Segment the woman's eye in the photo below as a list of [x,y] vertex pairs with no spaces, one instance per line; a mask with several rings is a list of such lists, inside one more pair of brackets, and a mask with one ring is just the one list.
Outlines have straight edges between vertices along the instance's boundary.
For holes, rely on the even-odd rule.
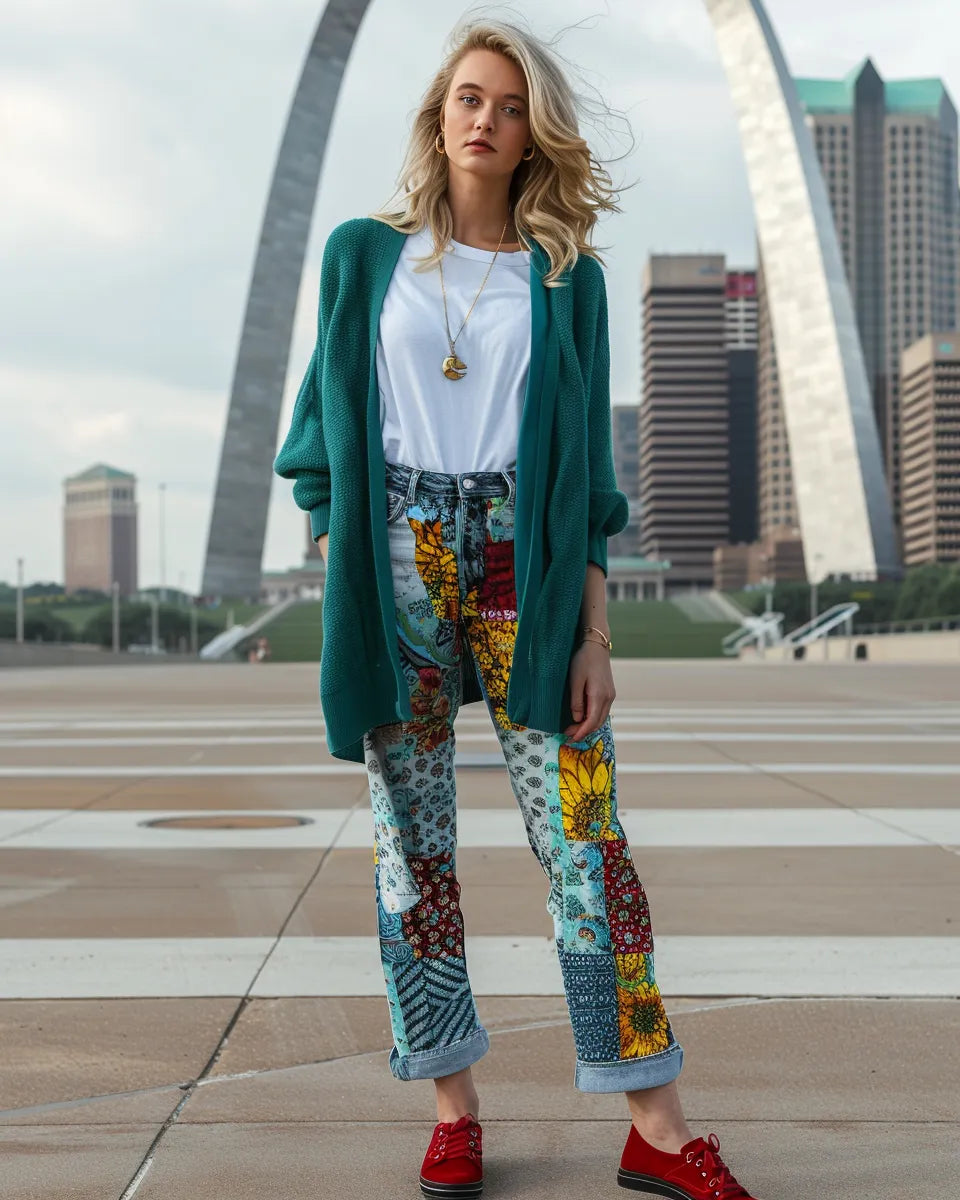
[[[508,105],[503,109],[511,116],[521,116],[520,110],[513,106]],[[480,103],[477,97],[467,94],[459,98],[463,102],[475,102]],[[475,105],[470,103],[469,107]]]

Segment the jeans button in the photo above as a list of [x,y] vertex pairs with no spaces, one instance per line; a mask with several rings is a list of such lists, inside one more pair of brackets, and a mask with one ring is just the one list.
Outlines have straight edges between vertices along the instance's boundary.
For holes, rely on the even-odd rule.
[[464,478],[463,481],[463,487],[469,489],[474,487],[476,481],[470,478]]

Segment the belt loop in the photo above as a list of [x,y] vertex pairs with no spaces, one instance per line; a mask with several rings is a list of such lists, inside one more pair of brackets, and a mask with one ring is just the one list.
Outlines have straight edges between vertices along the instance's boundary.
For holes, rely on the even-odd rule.
[[421,468],[412,467],[410,471],[405,503],[407,507],[411,507],[415,502],[415,496],[417,483],[422,472]]
[[509,471],[503,470],[501,473],[507,483],[508,489],[507,496],[508,504],[512,504],[514,501],[515,489],[515,482],[513,477]]

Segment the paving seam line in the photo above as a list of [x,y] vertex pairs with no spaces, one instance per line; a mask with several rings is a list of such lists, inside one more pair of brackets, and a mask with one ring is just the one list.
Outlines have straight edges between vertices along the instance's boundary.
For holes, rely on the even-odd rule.
[[744,766],[752,766],[757,774],[762,775],[825,801],[830,806],[857,815],[881,827],[893,830],[904,835],[917,838],[929,848],[936,848],[954,856],[960,856],[960,847],[954,847],[928,838],[875,815],[865,809],[844,802],[818,789],[795,778],[770,769],[765,764],[750,762],[740,758],[731,751],[727,751],[706,739],[699,743],[706,746],[726,759]]
[[[45,821],[40,819],[35,825],[18,829],[6,835],[0,837],[0,848],[9,841],[25,834],[32,834],[53,827],[59,822],[67,819],[80,812],[91,811],[94,804],[113,799],[138,784],[140,780],[131,780],[119,784],[104,794],[97,796],[86,803],[68,809],[56,810],[56,814]],[[147,779],[142,782],[151,782]]]
[[326,863],[346,823],[360,806],[361,801],[359,797],[345,813],[342,823],[331,840],[331,845],[322,850],[317,865],[301,889],[275,936],[271,946],[258,965],[244,992],[222,1032],[213,1051],[198,1076],[184,1086],[184,1094],[161,1125],[133,1175],[117,1200],[132,1200],[152,1167],[156,1154],[167,1131],[177,1123],[180,1115],[195,1092],[208,1078],[210,1072],[216,1065],[229,1037],[252,998],[251,992],[262,972],[279,945],[285,931],[307,893]]

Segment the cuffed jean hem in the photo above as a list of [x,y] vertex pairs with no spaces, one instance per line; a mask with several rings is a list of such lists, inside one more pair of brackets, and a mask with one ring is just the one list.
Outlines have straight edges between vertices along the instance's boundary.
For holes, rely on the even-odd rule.
[[472,1065],[489,1050],[489,1038],[486,1030],[481,1026],[467,1038],[447,1046],[435,1049],[414,1052],[401,1056],[394,1045],[390,1053],[389,1064],[392,1073],[397,1079],[404,1080],[435,1078],[452,1074]]
[[683,1049],[677,1041],[661,1052],[637,1058],[612,1061],[589,1062],[577,1061],[575,1079],[575,1086],[584,1092],[595,1093],[611,1093],[645,1089],[663,1085],[673,1081],[680,1074],[683,1060]]

